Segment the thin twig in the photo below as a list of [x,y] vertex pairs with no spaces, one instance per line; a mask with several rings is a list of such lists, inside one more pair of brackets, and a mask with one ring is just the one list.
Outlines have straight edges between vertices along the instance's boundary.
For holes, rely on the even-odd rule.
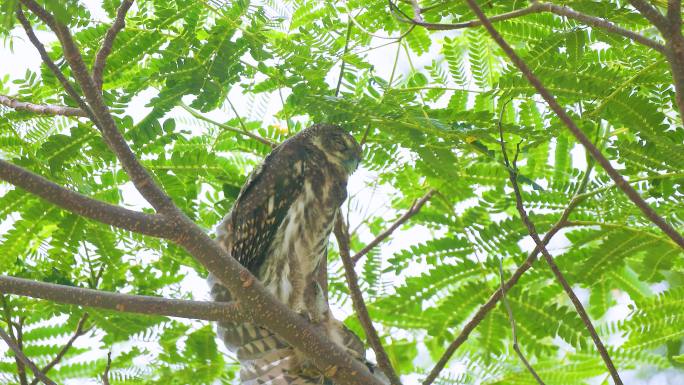
[[0,160],[0,180],[8,182],[48,201],[60,207],[87,218],[127,230],[147,235],[170,239],[177,235],[177,228],[173,221],[157,215],[152,215],[127,209],[90,198],[86,196],[60,186],[40,176],[4,160]]
[[[505,163],[508,167],[509,173],[509,179],[513,188],[516,202],[516,207],[523,222],[530,236],[540,248],[542,254],[557,279],[570,299],[592,338],[596,347],[604,362],[616,385],[622,385],[622,381],[603,343],[597,333],[586,311],[552,257],[538,235],[535,225],[530,219],[525,209],[517,179],[517,167],[515,163],[510,164],[507,153],[505,143],[503,139],[503,131],[499,122],[499,126],[501,141],[501,148]],[[468,0],[469,3],[474,0]]]
[[415,20],[418,22],[423,23],[424,21],[422,15],[422,10],[417,0],[410,0],[411,5],[413,9],[414,15],[413,20]]
[[388,237],[399,227],[405,222],[419,212],[423,206],[436,192],[437,190],[431,189],[422,197],[412,204],[412,206],[399,218],[389,227],[381,233],[373,240],[367,244],[364,248],[355,254],[351,259],[354,264],[355,264],[365,255],[376,246]]
[[[651,39],[629,30],[621,27],[603,18],[585,14],[568,7],[556,4],[541,2],[535,2],[528,7],[493,16],[489,18],[492,22],[503,21],[508,20],[535,13],[548,12],[579,21],[587,25],[605,30],[612,33],[617,34],[663,53],[667,52],[665,46]],[[473,20],[457,23],[430,23],[414,18],[398,17],[398,20],[420,26],[430,30],[454,30],[482,26],[481,20]],[[392,6],[391,9],[396,10],[396,6]]]
[[237,304],[210,301],[206,302],[124,294],[35,281],[21,278],[0,275],[0,293],[11,294],[43,299],[61,303],[135,313],[215,321],[221,321],[242,322],[245,318]]
[[[64,357],[68,351],[72,346],[75,340],[87,332],[84,328],[84,325],[88,317],[88,313],[84,313],[81,317],[78,322],[77,327],[74,333],[67,342],[60,350],[54,358],[45,366],[41,370],[42,373],[47,374],[49,370],[58,364]],[[30,385],[35,385],[39,382],[39,378],[35,378]]]
[[565,110],[542,84],[527,65],[515,52],[494,27],[474,0],[466,0],[468,4],[482,22],[491,36],[528,80],[575,137],[601,166],[611,178],[627,196],[644,214],[648,218],[679,245],[684,249],[684,237],[662,218],[652,208],[610,163],[610,162],[575,123]]
[[96,55],[95,61],[93,65],[93,73],[92,77],[96,87],[101,90],[103,82],[103,72],[106,64],[106,60],[112,49],[114,41],[117,35],[125,26],[125,17],[134,0],[123,0],[117,10],[117,14],[113,24],[111,26],[106,33],[102,45]]
[[0,104],[4,105],[13,109],[22,111],[26,111],[38,114],[47,115],[55,115],[68,116],[85,117],[87,116],[86,112],[78,108],[57,105],[43,104],[39,104],[23,102],[5,95],[0,95]]
[[[497,289],[484,304],[480,306],[476,312],[464,326],[459,334],[450,344],[423,382],[422,385],[431,385],[437,378],[457,349],[467,340],[474,329],[483,321],[486,316],[496,305],[503,293],[501,289]],[[568,218],[574,210],[589,195],[581,195],[577,193],[570,202],[555,225],[547,232],[542,241],[543,245],[547,245],[550,241],[562,228],[566,227]],[[515,271],[505,284],[505,290],[508,291],[516,284],[524,273],[530,269],[536,260],[541,248],[538,244],[533,250],[522,264]]]
[[[343,78],[346,66],[346,62],[344,57],[348,52],[351,33],[353,24],[349,21],[347,28],[345,40],[345,44],[341,58],[341,65],[337,83],[335,90],[335,96],[336,98],[339,94]],[[352,17],[351,12],[349,15],[350,19]]]
[[501,257],[499,260],[499,268],[500,286],[502,294],[502,302],[507,312],[512,331],[513,348],[519,358],[530,373],[540,385],[545,385],[545,384],[533,368],[520,349],[518,342],[517,335],[516,324],[512,309],[507,299],[504,283],[503,263]]
[[34,374],[36,378],[38,378],[46,385],[58,385],[50,379],[43,373],[39,370],[33,362],[26,357],[22,351],[2,327],[0,327],[0,336],[14,353],[15,357],[19,360],[26,366],[30,368]]
[[[5,321],[8,326],[8,330],[10,338],[14,341],[19,341],[13,330],[16,326],[18,332],[20,326],[12,321],[12,316],[10,307],[4,294],[0,297],[3,307],[3,314]],[[20,385],[28,385],[28,382],[24,363],[18,358],[20,357],[15,356],[15,361],[17,368],[17,372],[19,379]],[[20,344],[18,346],[20,350],[23,350]]]
[[[217,122],[211,119],[206,117],[185,104],[185,103],[180,102],[179,105],[194,117],[212,124],[217,126],[224,130],[234,132],[246,136],[270,147],[274,147],[278,145],[274,142],[250,132],[245,129],[241,129]],[[238,115],[239,122],[241,120]]]
[[369,342],[375,353],[378,364],[383,373],[389,378],[392,385],[401,385],[401,382],[390,362],[389,358],[381,342],[377,332],[373,324],[364,301],[362,293],[358,283],[358,277],[354,269],[354,264],[350,256],[348,227],[341,215],[337,215],[334,231],[339,247],[339,253],[345,269],[345,273],[347,284],[351,294],[353,306]]
[[110,350],[107,355],[107,361],[104,372],[101,377],[103,384],[104,385],[110,385],[109,380],[109,372],[111,368],[111,362],[112,364],[111,355],[111,350]]

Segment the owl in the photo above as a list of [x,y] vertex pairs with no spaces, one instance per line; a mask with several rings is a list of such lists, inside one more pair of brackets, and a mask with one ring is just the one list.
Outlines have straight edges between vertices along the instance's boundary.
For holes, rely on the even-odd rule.
[[[262,282],[267,290],[294,311],[306,317],[333,341],[350,352],[356,358],[365,361],[363,344],[358,337],[332,316],[326,296],[317,280],[327,255],[328,240],[341,205],[347,197],[347,179],[361,161],[361,147],[352,136],[338,126],[318,124],[303,130],[276,147],[250,176],[240,192],[233,207],[218,226],[216,232],[218,243]],[[325,380],[324,375],[316,370],[300,352],[290,346],[278,336],[264,328],[251,323],[238,324],[223,322],[218,324],[218,334],[228,348],[236,353],[241,365],[240,379],[244,385],[268,384],[273,385],[322,384]],[[209,281],[212,297],[218,301],[231,301],[230,293],[210,275]]]

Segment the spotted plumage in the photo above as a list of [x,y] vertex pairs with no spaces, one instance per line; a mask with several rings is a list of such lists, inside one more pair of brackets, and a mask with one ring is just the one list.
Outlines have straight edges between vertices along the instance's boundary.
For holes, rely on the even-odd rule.
[[[347,179],[360,163],[361,148],[354,138],[336,125],[315,125],[298,133],[275,148],[252,174],[242,189],[231,211],[217,228],[217,242],[257,277],[271,293],[292,309],[307,317],[336,343],[346,348],[361,360],[364,356],[363,345],[358,338],[331,315],[326,296],[317,280],[323,261],[326,257],[328,240],[340,206],[346,198]],[[305,357],[267,329],[248,323],[219,323],[219,336],[228,348],[236,353],[241,365],[241,380],[244,385],[270,384],[278,385],[321,384],[325,377],[312,367]],[[230,301],[230,293],[210,276],[209,281],[213,298],[218,301]]]

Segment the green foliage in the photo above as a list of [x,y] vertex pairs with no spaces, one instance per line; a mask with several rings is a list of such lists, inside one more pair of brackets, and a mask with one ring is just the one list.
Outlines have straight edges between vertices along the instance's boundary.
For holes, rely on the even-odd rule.
[[[334,122],[365,140],[363,167],[369,175],[364,191],[386,190],[388,214],[368,206],[363,193],[349,199],[352,221],[360,224],[351,241],[357,252],[431,188],[439,191],[404,227],[392,246],[380,245],[359,262],[358,270],[369,309],[399,373],[417,376],[428,370],[469,319],[499,286],[498,261],[502,257],[506,277],[526,258],[531,242],[516,212],[498,139],[500,126],[511,158],[516,155],[526,207],[540,234],[550,230],[575,193],[584,197],[550,249],[572,286],[588,293],[585,304],[619,369],[658,370],[682,366],[684,307],[684,253],[641,214],[590,159],[482,28],[437,33],[402,23],[389,13],[386,1],[137,1],[115,43],[104,73],[104,96],[131,148],[182,210],[208,231],[227,213],[248,172],[271,148],[241,133],[246,131],[277,143],[313,122]],[[531,14],[495,25],[592,139],[651,204],[673,227],[684,231],[684,141],[667,62],[660,54],[616,35],[549,14]],[[0,195],[0,269],[3,274],[82,287],[186,299],[203,291],[191,286],[207,273],[179,247],[79,218],[5,184]],[[86,333],[50,373],[55,380],[95,379],[105,371],[107,350],[114,351],[110,375],[112,384],[232,384],[239,367],[216,344],[209,324],[73,307],[5,295],[0,324],[22,321],[25,352],[41,366],[47,364],[75,330],[79,318],[87,310]],[[85,119],[39,116],[0,107],[0,156],[64,186],[106,202],[148,209],[132,192],[130,181],[92,124]],[[539,261],[507,295],[517,322],[520,346],[547,384],[580,384],[607,373],[579,317],[544,263]],[[499,306],[486,315],[437,383],[449,384],[534,383],[513,352],[509,319]],[[81,2],[39,1],[72,29],[87,63],[92,63],[107,28]],[[24,101],[73,105],[45,65],[38,70],[0,79],[0,91]],[[620,1],[577,0],[565,4],[654,38],[646,21]],[[461,22],[475,18],[463,1],[420,1],[426,22]],[[0,34],[8,47],[27,44],[13,14],[16,0],[0,4]],[[349,295],[335,250],[330,249],[330,298],[336,305],[350,309]],[[19,383],[12,355],[0,356],[0,383]],[[489,16],[527,7],[526,1],[486,1]],[[105,0],[102,9],[113,18],[119,1]],[[349,316],[347,326],[362,335],[357,319]],[[51,57],[61,58],[61,47],[47,44]],[[412,240],[414,228],[430,235]],[[410,15],[412,7],[399,1],[400,9]],[[32,24],[44,28],[32,15]]]

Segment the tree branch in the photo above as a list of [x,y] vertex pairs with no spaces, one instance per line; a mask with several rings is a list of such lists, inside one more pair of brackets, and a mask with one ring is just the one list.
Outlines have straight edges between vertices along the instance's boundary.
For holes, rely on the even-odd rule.
[[112,364],[111,355],[111,350],[110,350],[107,355],[107,364],[106,364],[104,372],[101,378],[103,383],[103,385],[110,385],[109,378],[109,372],[111,368],[111,362]]
[[21,6],[17,6],[16,17],[22,25],[28,38],[37,50],[42,60],[62,85],[69,96],[78,104],[82,111],[85,111],[88,117],[95,122],[95,118],[91,110],[83,100],[70,82],[66,78],[61,71],[49,56],[44,46],[36,36],[29,22],[26,18],[22,10]]
[[224,130],[234,132],[238,134],[246,136],[259,142],[265,145],[273,148],[277,146],[277,143],[274,142],[260,136],[252,133],[246,130],[237,128],[226,124],[220,123],[204,116],[184,103],[180,101],[179,105],[194,117],[212,124]]
[[660,13],[657,9],[647,2],[643,0],[629,0],[629,3],[657,28],[661,33],[666,34],[669,28],[667,18]]
[[[495,22],[508,20],[535,13],[548,12],[579,21],[587,25],[605,30],[612,33],[617,34],[663,53],[667,53],[665,46],[640,34],[621,27],[605,19],[579,12],[569,7],[550,3],[535,2],[528,7],[490,17],[490,21]],[[401,17],[399,20],[423,27],[430,30],[452,30],[476,27],[484,25],[480,20],[473,20],[457,23],[426,23],[422,19]]]
[[94,122],[102,132],[107,143],[119,160],[136,188],[147,201],[160,213],[169,214],[176,217],[182,215],[180,211],[173,203],[170,198],[155,182],[152,177],[140,163],[127,144],[103,99],[100,89],[95,85],[85,64],[81,54],[68,29],[60,23],[34,0],[21,0],[21,2],[49,26],[54,31],[61,43],[64,55],[71,68],[73,75],[83,91],[94,116]]
[[[3,294],[0,298],[1,298],[3,307],[4,319],[8,327],[9,337],[14,341],[18,341],[17,336],[15,336],[13,331],[13,327],[17,327],[17,331],[19,331],[19,326],[12,321],[11,311],[4,295]],[[20,385],[28,385],[27,377],[24,364],[19,358],[20,357],[15,356],[15,361],[17,368],[17,373],[19,380]],[[17,344],[18,348],[22,350],[21,344]]]
[[564,290],[572,302],[591,336],[598,351],[604,361],[613,380],[616,385],[622,385],[622,382],[616,369],[606,349],[596,331],[586,311],[552,257],[539,237],[535,225],[529,218],[524,206],[519,186],[517,180],[517,167],[514,160],[512,166],[509,161],[506,149],[501,122],[499,122],[500,140],[504,161],[509,171],[509,179],[513,188],[516,202],[516,206],[522,221],[525,225],[530,236],[540,248],[541,252],[556,278],[561,284]]
[[668,0],[667,17],[671,27],[674,30],[680,30],[682,23],[681,10],[682,12],[681,5],[681,0]]
[[528,371],[532,375],[539,385],[545,385],[545,384],[528,361],[522,352],[519,346],[517,336],[516,324],[512,309],[506,297],[506,291],[504,285],[504,279],[503,264],[501,258],[499,261],[500,289],[502,293],[502,302],[508,315],[509,320],[512,332],[513,348],[516,353],[523,364]]
[[649,205],[610,163],[610,162],[575,123],[549,92],[532,72],[525,62],[521,59],[501,36],[487,18],[474,0],[465,0],[481,21],[491,36],[528,80],[575,137],[601,166],[616,184],[627,196],[646,216],[681,247],[684,248],[684,238],[669,224],[652,209]]
[[114,41],[117,35],[125,26],[125,17],[134,0],[123,0],[117,10],[117,14],[114,22],[105,34],[104,40],[100,49],[97,53],[93,67],[93,81],[96,87],[101,90],[103,81],[103,72],[106,64],[106,60],[112,49]]
[[[61,361],[73,344],[77,338],[83,335],[86,331],[83,327],[88,317],[88,313],[84,313],[78,322],[76,330],[67,342],[60,350],[54,358],[54,359],[41,369],[41,373],[47,374],[47,372]],[[29,385],[36,385],[40,380],[36,377]]]
[[417,214],[423,206],[437,191],[431,188],[425,195],[415,202],[412,205],[407,212],[406,212],[388,228],[381,233],[373,240],[351,258],[352,262],[355,264],[365,255],[376,246],[392,234],[396,229],[413,216]]
[[[468,339],[471,332],[483,321],[486,316],[496,305],[501,298],[503,293],[502,289],[497,289],[484,304],[480,306],[476,312],[472,317],[465,325],[457,337],[452,341],[422,384],[429,385],[433,383],[437,378],[457,349]],[[570,202],[555,225],[547,232],[542,241],[542,245],[547,245],[550,241],[562,228],[566,227],[569,216],[580,203],[590,195],[577,193]],[[504,286],[505,291],[509,291],[519,280],[524,273],[530,269],[536,260],[541,248],[538,244],[534,249],[506,282]]]
[[354,269],[354,263],[350,257],[349,246],[349,237],[348,228],[342,216],[339,212],[335,224],[334,231],[339,247],[340,256],[345,269],[345,275],[352,299],[354,309],[361,324],[365,332],[367,338],[376,355],[379,367],[390,380],[392,385],[401,385],[401,381],[392,366],[371,319],[364,301],[362,293],[358,283],[358,277]]
[[65,106],[42,104],[38,104],[23,102],[5,95],[0,95],[0,104],[4,105],[13,109],[22,111],[26,111],[38,114],[47,115],[53,115],[70,116],[85,117],[88,115],[82,109]]
[[211,302],[171,299],[149,296],[130,295],[49,283],[39,282],[21,278],[6,276],[0,276],[0,292],[4,293],[48,300],[60,303],[99,308],[134,313],[165,316],[213,321],[222,321],[241,322],[245,319],[235,303]]
[[0,159],[0,179],[21,188],[58,206],[81,216],[130,231],[155,237],[171,239],[177,235],[177,228],[173,221],[158,215],[151,215],[123,208],[93,199],[60,186],[40,176],[13,164]]
[[352,358],[349,354],[336,344],[331,342],[304,318],[290,309],[265,290],[264,286],[246,269],[230,256],[200,228],[190,222],[185,228],[183,234],[176,241],[217,277],[239,303],[239,307],[249,319],[265,327],[281,337],[289,344],[305,353],[315,366],[324,373],[331,373],[330,378],[334,383],[342,385],[381,385],[380,381],[372,374],[364,364]]
[[36,378],[38,378],[46,385],[58,385],[50,379],[36,367],[36,365],[26,357],[22,351],[16,344],[3,328],[0,327],[0,336],[14,353],[15,357],[32,370]]
[[264,288],[262,284],[176,207],[170,199],[155,183],[151,177],[138,161],[124,140],[103,100],[100,92],[95,86],[68,29],[54,20],[35,0],[21,0],[28,8],[32,10],[55,31],[62,45],[64,55],[72,68],[72,72],[82,88],[95,117],[95,121],[136,187],[157,211],[178,223],[177,234],[173,239],[210,271],[231,293],[250,320],[267,328],[280,336],[293,347],[305,353],[319,370],[330,374],[332,380],[341,385],[364,384],[379,384],[379,380],[373,376],[365,365],[355,360],[343,349],[329,340],[309,322],[279,301]]

